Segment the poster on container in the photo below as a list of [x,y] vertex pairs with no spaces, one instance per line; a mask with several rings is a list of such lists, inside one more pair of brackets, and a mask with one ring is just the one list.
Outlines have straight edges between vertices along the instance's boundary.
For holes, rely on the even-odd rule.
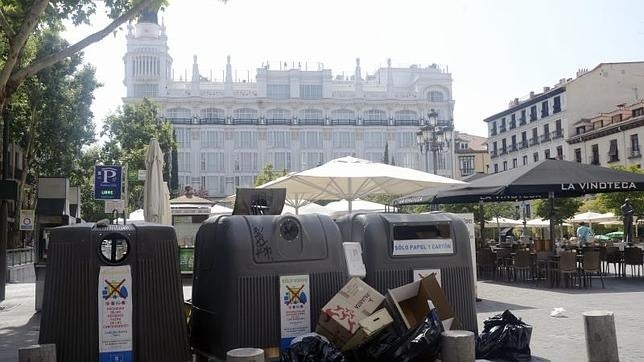
[[280,326],[281,330],[280,349],[284,349],[289,346],[292,339],[297,336],[311,332],[310,313],[310,292],[309,275],[290,275],[288,276],[280,276],[279,288],[280,304]]
[[133,358],[132,348],[133,342],[132,319],[132,282],[130,265],[122,266],[101,266],[99,274],[98,286],[99,358],[99,362],[131,362]]

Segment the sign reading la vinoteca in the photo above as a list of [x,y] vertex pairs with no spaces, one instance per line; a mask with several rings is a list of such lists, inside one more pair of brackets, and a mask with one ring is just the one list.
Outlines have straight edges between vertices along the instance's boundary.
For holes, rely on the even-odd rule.
[[603,190],[637,190],[637,185],[633,182],[590,182],[586,183],[561,183],[561,191],[580,191]]

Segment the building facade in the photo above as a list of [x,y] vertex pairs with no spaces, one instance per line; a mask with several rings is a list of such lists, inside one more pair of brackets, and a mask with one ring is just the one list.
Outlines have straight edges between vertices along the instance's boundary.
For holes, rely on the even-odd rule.
[[[334,76],[330,69],[319,68],[314,70],[302,69],[301,65],[280,64],[280,71],[265,65],[257,69],[254,81],[233,81],[233,66],[229,56],[225,66],[225,77],[220,82],[202,75],[195,55],[190,79],[174,79],[165,27],[149,17],[128,28],[127,51],[124,57],[126,94],[125,103],[137,102],[146,97],[158,103],[167,119],[172,123],[178,144],[179,185],[207,191],[209,197],[219,197],[231,194],[236,187],[252,187],[256,176],[268,162],[280,170],[297,171],[314,167],[332,159],[349,155],[382,163],[386,145],[390,159],[395,165],[425,170],[416,141],[416,132],[426,121],[429,110],[437,111],[439,125],[452,130],[453,119],[452,76],[447,70],[437,65],[396,68],[391,63],[372,74],[362,75],[360,60],[356,58],[355,73],[350,77]],[[438,161],[438,174],[453,177],[454,152],[451,145],[446,152],[442,152]]]
[[529,96],[521,100],[514,98],[507,109],[485,119],[488,127],[488,147],[490,155],[490,166],[488,172],[493,173],[523,166],[547,158],[574,160],[574,151],[567,140],[577,133],[575,122],[615,108],[619,104],[638,102],[644,89],[644,62],[627,62],[623,63],[603,63],[591,70],[580,70],[575,79],[562,79],[552,87],[545,87],[539,95],[531,91]]
[[640,143],[644,136],[644,101],[640,101],[630,105],[622,104],[612,111],[599,114],[591,118],[582,119],[574,123],[574,130],[572,135],[566,140],[572,152],[572,160],[577,162],[604,166],[608,167],[618,165],[626,167],[635,166],[639,168],[642,164],[642,157]]
[[454,134],[455,143],[456,177],[458,179],[463,179],[478,173],[486,173],[490,162],[490,156],[487,147],[487,138],[468,134],[456,131]]

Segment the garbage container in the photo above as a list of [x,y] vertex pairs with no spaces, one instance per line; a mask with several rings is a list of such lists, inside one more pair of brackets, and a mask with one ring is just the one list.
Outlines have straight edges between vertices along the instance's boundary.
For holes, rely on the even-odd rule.
[[173,227],[158,224],[108,225],[86,223],[51,229],[49,236],[48,270],[46,275],[39,341],[40,344],[55,343],[58,361],[189,361],[190,357],[186,326],[182,310],[183,301],[177,254],[176,236]]
[[253,347],[268,350],[287,345],[293,337],[315,329],[321,309],[346,282],[346,270],[339,229],[329,217],[322,215],[281,216],[277,215],[233,215],[213,217],[203,223],[196,236],[195,259],[192,296],[193,308],[191,323],[191,345],[199,356],[225,359],[227,350],[243,347]]
[[388,290],[404,285],[435,271],[447,298],[464,329],[477,333],[477,323],[475,303],[475,295],[469,234],[465,222],[454,214],[438,212],[426,214],[351,214],[336,220],[342,234],[343,241],[361,242],[363,250],[363,256],[367,272],[365,281],[384,295]]

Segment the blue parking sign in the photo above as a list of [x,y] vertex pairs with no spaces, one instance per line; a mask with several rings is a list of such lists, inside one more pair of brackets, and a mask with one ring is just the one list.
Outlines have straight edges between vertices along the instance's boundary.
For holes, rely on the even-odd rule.
[[94,200],[116,200],[121,199],[122,171],[122,166],[118,165],[100,166],[100,165],[95,166],[94,179]]

